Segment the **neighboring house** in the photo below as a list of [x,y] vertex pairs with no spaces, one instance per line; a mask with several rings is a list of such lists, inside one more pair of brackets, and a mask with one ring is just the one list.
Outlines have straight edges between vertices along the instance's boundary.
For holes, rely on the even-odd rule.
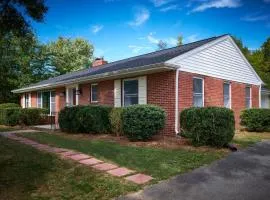
[[270,108],[270,90],[265,87],[262,87],[261,94],[261,107],[264,108]]
[[[231,108],[234,112],[237,126],[239,125],[239,116],[242,109],[254,107],[260,107],[260,97],[262,81],[229,35],[223,35],[218,37],[214,37],[199,41],[130,58],[108,63],[102,59],[95,60],[91,68],[70,73],[53,78],[19,89],[12,92],[21,94],[21,105],[24,107],[44,107],[49,108],[51,113],[58,112],[66,106],[96,104],[104,104],[116,107],[126,106],[134,104],[152,104],[160,106],[165,109],[167,116],[166,126],[164,130],[165,134],[174,134],[179,132],[179,113],[185,108],[195,106],[199,107],[216,106]],[[57,121],[58,115],[55,116]]]

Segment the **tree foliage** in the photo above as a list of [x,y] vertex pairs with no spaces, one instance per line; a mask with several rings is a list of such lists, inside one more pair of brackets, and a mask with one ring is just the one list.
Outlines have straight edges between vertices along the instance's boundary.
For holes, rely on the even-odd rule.
[[78,38],[73,40],[68,38],[59,37],[57,41],[51,42],[45,46],[47,52],[49,63],[50,66],[54,69],[57,74],[63,74],[71,71],[75,71],[84,68],[89,67],[93,58],[93,53],[94,49],[93,45],[86,40],[84,39]]
[[26,36],[24,35],[31,32],[31,28],[29,24],[25,18],[27,17],[35,21],[39,22],[43,21],[45,13],[47,12],[47,8],[44,3],[44,0],[1,0],[0,3],[0,37],[2,37],[11,32],[16,35],[19,36]]
[[177,46],[179,46],[183,45],[183,36],[181,35],[180,34],[177,38]]

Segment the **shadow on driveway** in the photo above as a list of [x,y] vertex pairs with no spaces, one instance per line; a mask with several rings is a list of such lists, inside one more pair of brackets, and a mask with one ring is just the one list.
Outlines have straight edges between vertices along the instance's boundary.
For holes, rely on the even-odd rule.
[[142,191],[119,198],[118,200],[206,200],[210,199],[215,200],[270,200],[270,141],[258,143],[254,146],[242,151],[236,152],[231,154],[227,157],[208,166],[199,168],[189,173],[177,176],[167,181],[160,182],[160,183],[146,188]]

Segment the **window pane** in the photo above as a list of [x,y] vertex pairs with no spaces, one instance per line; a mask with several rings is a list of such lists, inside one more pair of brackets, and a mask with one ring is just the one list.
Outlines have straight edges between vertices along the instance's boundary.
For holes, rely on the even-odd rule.
[[50,107],[50,92],[43,92],[42,95],[42,100],[43,108],[49,109]]
[[224,107],[229,108],[230,108],[230,84],[228,83],[224,83],[223,91],[224,101]]
[[251,88],[250,87],[246,87],[245,90],[245,102],[246,108],[250,108],[251,106],[251,101],[250,103],[251,99],[251,95],[250,97],[251,93]]
[[54,115],[55,109],[55,92],[53,91],[51,91],[51,100],[50,104],[52,105],[50,105],[51,109],[50,111],[52,115],[53,113]]
[[92,97],[91,101],[93,102],[98,101],[98,85],[91,85],[91,99]]
[[29,94],[25,94],[25,108],[28,108],[29,106]]
[[37,106],[38,108],[42,108],[42,93],[40,92],[37,93],[37,99],[38,97],[37,102]]
[[199,79],[195,78],[193,80],[193,106],[198,107],[203,107],[203,79]]
[[203,85],[202,81],[204,80],[195,78],[193,80],[193,92],[196,93],[201,93],[202,95],[203,89],[202,87]]
[[138,104],[138,80],[127,80],[125,81],[124,82],[124,106],[130,106],[128,105]]
[[200,95],[194,95],[193,98],[193,105],[196,107],[203,107],[203,98],[202,94],[198,94]]
[[246,87],[245,91],[246,89],[246,93],[244,94],[246,94],[246,98],[250,98],[250,87]]

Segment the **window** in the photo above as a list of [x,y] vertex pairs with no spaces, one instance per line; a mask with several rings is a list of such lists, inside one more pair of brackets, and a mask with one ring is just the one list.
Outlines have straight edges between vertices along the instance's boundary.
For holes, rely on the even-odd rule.
[[124,106],[130,106],[128,105],[138,104],[138,80],[136,79],[132,79],[128,80],[124,80],[123,83],[123,98]]
[[29,108],[30,107],[30,103],[29,94],[25,94],[25,108]]
[[249,86],[248,85],[245,89],[245,102],[246,108],[251,108],[251,87]]
[[231,108],[231,87],[230,83],[225,82],[223,85],[223,93],[224,103],[224,107],[229,108]]
[[203,107],[204,105],[204,86],[203,79],[201,78],[193,78],[193,106],[196,107]]
[[91,84],[91,102],[98,102],[98,84]]
[[38,108],[42,108],[42,92],[38,92],[37,95],[37,106]]

